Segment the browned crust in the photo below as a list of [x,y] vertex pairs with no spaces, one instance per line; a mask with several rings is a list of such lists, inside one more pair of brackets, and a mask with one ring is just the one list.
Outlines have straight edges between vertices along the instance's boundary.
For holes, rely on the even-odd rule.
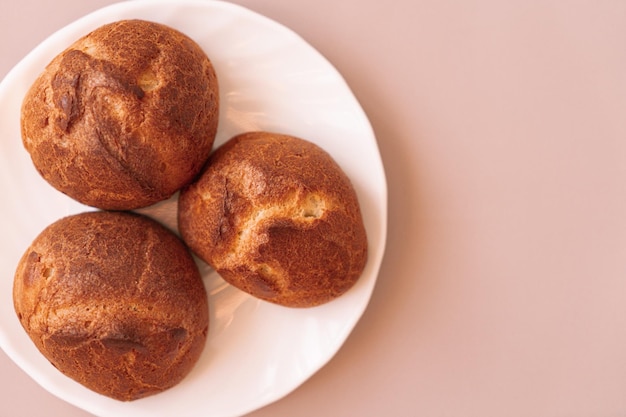
[[359,278],[367,260],[367,238],[356,194],[347,176],[325,151],[312,143],[295,137],[265,132],[252,132],[237,136],[215,151],[198,181],[181,191],[179,198],[179,228],[183,238],[193,251],[214,268],[226,281],[257,297],[277,304],[294,307],[309,307],[327,302],[346,292]]
[[210,61],[200,47],[184,34],[164,25],[140,20],[125,20],[102,26],[74,43],[51,62],[29,90],[22,105],[21,124],[23,143],[38,171],[54,187],[84,204],[105,209],[125,210],[143,207],[165,199],[192,180],[201,169],[212,148],[217,128],[219,99],[216,75]]
[[47,227],[34,241],[20,260],[14,279],[13,297],[15,310],[22,325],[37,347],[55,367],[68,376],[97,392],[119,400],[131,400],[160,392],[180,382],[196,363],[205,344],[208,328],[208,300],[198,269],[189,252],[179,238],[156,222],[135,214],[116,212],[92,212],[64,218]]

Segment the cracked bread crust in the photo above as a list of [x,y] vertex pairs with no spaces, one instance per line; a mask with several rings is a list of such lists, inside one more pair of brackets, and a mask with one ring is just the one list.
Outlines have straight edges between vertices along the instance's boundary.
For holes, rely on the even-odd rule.
[[179,198],[179,229],[184,240],[193,251],[216,270],[227,282],[260,299],[290,307],[311,307],[331,301],[344,293],[355,284],[363,271],[367,258],[367,238],[356,194],[349,179],[328,153],[312,143],[296,137],[266,132],[251,132],[234,137],[214,152],[202,174],[196,182],[181,191]]
[[30,88],[23,102],[21,112],[21,129],[23,143],[38,171],[53,187],[84,204],[109,210],[129,210],[147,206],[170,197],[183,186],[191,182],[202,168],[212,149],[217,127],[219,98],[216,74],[206,54],[196,43],[185,35],[167,26],[141,20],[124,20],[102,26],[77,41],[53,59]]
[[197,267],[188,250],[178,237],[151,219],[135,214],[119,212],[89,212],[64,218],[50,225],[36,238],[20,260],[15,274],[13,292],[14,308],[23,327],[42,354],[61,372],[92,390],[118,400],[128,401],[158,393],[177,384],[188,374],[197,361],[205,345],[209,324],[207,295]]

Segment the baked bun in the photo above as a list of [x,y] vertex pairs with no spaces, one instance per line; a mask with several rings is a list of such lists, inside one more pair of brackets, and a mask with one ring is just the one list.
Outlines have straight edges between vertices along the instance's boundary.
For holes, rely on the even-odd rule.
[[214,152],[198,180],[181,191],[179,198],[179,229],[183,238],[191,249],[218,272],[227,282],[260,299],[290,307],[310,307],[330,301],[346,292],[360,277],[367,259],[367,238],[356,194],[347,176],[328,154],[315,144],[295,137],[265,132],[251,132],[234,137]]
[[158,393],[178,383],[187,375],[199,358],[206,341],[208,329],[208,308],[206,292],[197,267],[188,250],[177,236],[154,221],[140,215],[122,212],[89,212],[64,218],[47,227],[34,241],[22,257],[16,271],[13,290],[14,307],[21,324],[42,354],[60,371],[92,390],[115,399],[127,401]]
[[23,143],[38,171],[52,186],[83,204],[104,209],[129,210],[150,205],[168,198],[197,175],[212,150],[218,122],[218,85],[213,67],[203,50],[187,36],[167,26],[140,20],[126,20],[104,25],[78,40],[62,53],[56,56],[30,88],[22,104],[21,125]]

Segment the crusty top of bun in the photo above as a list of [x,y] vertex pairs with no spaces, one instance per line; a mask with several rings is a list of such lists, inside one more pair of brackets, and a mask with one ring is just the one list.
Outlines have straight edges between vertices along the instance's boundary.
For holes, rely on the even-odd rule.
[[349,179],[328,153],[313,143],[291,136],[265,132],[251,132],[234,137],[215,151],[209,159],[205,170],[196,182],[181,191],[179,198],[179,228],[183,238],[193,251],[214,268],[226,281],[259,298],[281,305],[295,307],[310,307],[327,302],[346,292],[360,277],[367,259],[367,239],[356,194]]
[[15,310],[22,325],[40,351],[60,371],[94,391],[119,400],[132,400],[162,391],[180,382],[196,363],[205,344],[208,328],[208,302],[199,271],[188,250],[176,235],[148,217],[122,212],[90,212],[64,218],[48,226],[34,241],[24,254],[17,268],[14,281],[13,296]]
[[141,20],[124,20],[102,26],[77,41],[53,59],[29,90],[22,106],[21,125],[23,143],[38,171],[54,187],[84,204],[105,209],[126,210],[146,206],[165,199],[194,178],[202,167],[212,148],[218,121],[218,89],[216,76],[211,63],[202,49],[186,35],[165,25]]

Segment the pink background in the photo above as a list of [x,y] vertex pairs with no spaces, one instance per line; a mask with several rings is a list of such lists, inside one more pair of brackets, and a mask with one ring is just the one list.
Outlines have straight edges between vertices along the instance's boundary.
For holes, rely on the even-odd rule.
[[[626,416],[626,1],[547,0],[455,0],[244,0],[236,2],[292,28],[326,56],[343,74],[369,116],[375,130],[387,174],[389,190],[389,231],[386,255],[371,304],[345,345],[328,365],[286,398],[253,413],[249,417],[289,417],[298,416],[605,417]],[[58,28],[112,0],[4,1],[0,19],[0,76],[4,76],[30,49]],[[0,415],[14,417],[61,416],[85,417],[89,415],[49,395],[0,352]],[[4,279],[11,279],[12,271],[2,271]]]

